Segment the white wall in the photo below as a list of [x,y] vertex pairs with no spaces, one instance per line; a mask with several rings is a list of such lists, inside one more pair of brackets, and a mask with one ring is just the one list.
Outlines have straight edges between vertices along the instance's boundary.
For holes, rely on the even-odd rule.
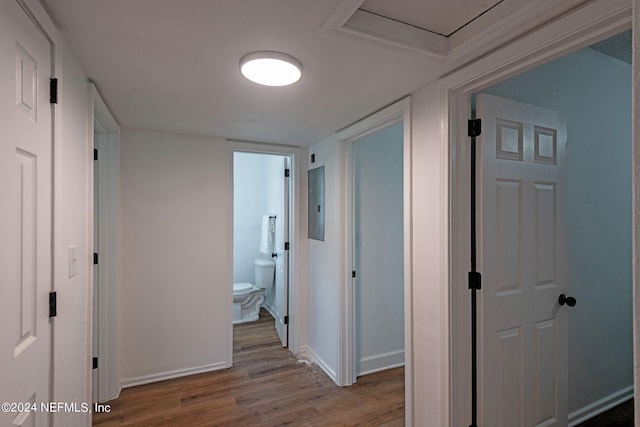
[[[324,241],[308,239],[309,256],[308,275],[307,348],[311,354],[330,377],[335,381],[338,367],[339,339],[339,289],[340,279],[339,274],[340,262],[337,195],[338,163],[339,150],[337,137],[335,134],[309,148],[309,154],[315,154],[316,163],[308,164],[309,169],[325,166],[325,230]],[[307,239],[307,233],[304,229],[303,238]]]
[[404,364],[404,334],[403,183],[403,123],[400,122],[359,139],[353,143],[354,209],[354,228],[355,235],[354,262],[357,273],[354,291],[356,333],[355,337],[356,371],[358,375]]
[[553,109],[565,113],[567,120],[567,136],[568,212],[567,233],[569,268],[569,293],[579,301],[569,314],[569,413],[577,411],[633,385],[632,348],[631,209],[631,65],[587,48],[547,64],[488,89],[488,93]]
[[[276,287],[283,287],[283,264],[282,259],[273,259],[270,254],[263,254],[259,252],[262,215],[276,215],[276,230],[274,250],[283,248],[284,238],[283,228],[284,224],[284,185],[283,181],[284,157],[280,156],[254,153],[236,152],[234,156],[234,246],[233,279],[234,283],[242,282],[249,283],[254,283],[254,260],[259,258],[273,260],[277,262]],[[266,292],[266,305],[273,307],[275,291],[271,289]]]
[[231,164],[232,154],[228,142],[219,139],[132,130],[124,130],[121,135],[120,181],[121,273],[119,302],[120,340],[120,371],[124,386],[228,366],[231,345],[228,327],[231,320],[232,296],[231,287],[232,279],[231,256],[228,252],[232,227],[230,213]]
[[[54,260],[55,264],[55,287],[57,292],[58,314],[54,321],[54,384],[52,401],[75,402],[90,402],[91,398],[89,384],[91,372],[90,366],[89,319],[89,309],[91,278],[92,249],[89,245],[90,237],[89,209],[93,202],[90,198],[90,185],[93,173],[92,143],[89,133],[90,112],[93,107],[89,101],[89,88],[86,75],[68,47],[63,46],[63,74],[57,74],[61,81],[57,114],[61,114],[62,138],[55,143],[56,161],[55,168],[58,172],[60,192],[55,195],[55,203],[61,207],[59,217],[55,220],[59,227],[56,231]],[[55,426],[82,426],[90,424],[90,414],[60,412],[53,416]],[[79,257],[77,274],[70,279],[68,272],[68,247],[76,245]]]

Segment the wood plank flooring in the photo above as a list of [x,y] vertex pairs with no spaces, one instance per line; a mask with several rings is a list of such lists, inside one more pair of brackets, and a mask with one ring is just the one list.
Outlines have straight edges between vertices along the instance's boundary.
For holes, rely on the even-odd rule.
[[119,398],[110,402],[111,413],[94,414],[93,426],[285,426],[404,426],[404,369],[398,368],[361,377],[352,387],[337,387],[317,366],[298,361],[296,357],[281,346],[273,324],[273,318],[263,309],[259,321],[234,326],[234,368],[125,389]]
[[600,427],[604,426],[611,427],[634,427],[634,399],[631,399],[626,402],[619,405],[580,424],[576,427]]

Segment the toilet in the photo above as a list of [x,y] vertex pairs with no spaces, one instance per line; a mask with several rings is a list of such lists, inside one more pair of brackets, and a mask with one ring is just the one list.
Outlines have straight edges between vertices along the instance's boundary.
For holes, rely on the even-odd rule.
[[247,283],[233,283],[233,324],[255,321],[259,318],[259,311],[265,297],[264,293],[266,289],[272,288],[274,284],[275,264],[272,260],[260,259],[254,260],[254,280],[255,284]]

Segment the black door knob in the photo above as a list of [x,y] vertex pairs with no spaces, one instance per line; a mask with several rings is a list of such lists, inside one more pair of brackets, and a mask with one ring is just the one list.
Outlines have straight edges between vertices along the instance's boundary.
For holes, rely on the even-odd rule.
[[558,301],[560,305],[565,305],[565,304],[571,307],[575,306],[576,304],[576,300],[575,298],[570,296],[568,298],[565,294],[561,294],[559,297]]

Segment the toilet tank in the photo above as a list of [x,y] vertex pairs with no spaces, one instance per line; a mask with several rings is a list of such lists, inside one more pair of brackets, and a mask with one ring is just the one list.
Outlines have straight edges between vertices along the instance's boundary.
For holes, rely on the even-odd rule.
[[255,259],[254,264],[255,285],[259,288],[265,289],[273,287],[275,274],[275,262],[270,260],[262,259]]

